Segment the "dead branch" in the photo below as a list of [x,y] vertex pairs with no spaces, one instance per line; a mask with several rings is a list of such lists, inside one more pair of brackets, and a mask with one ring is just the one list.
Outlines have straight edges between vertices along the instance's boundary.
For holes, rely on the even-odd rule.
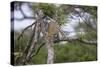
[[35,19],[35,17],[29,16],[24,16],[26,17],[18,18],[11,18],[12,23],[14,20],[19,21],[23,21],[25,19],[30,19],[28,20]]
[[39,52],[41,48],[46,44],[44,43],[43,43],[39,45],[35,52],[31,55],[27,61],[28,63],[32,58],[32,57],[36,56]]
[[[83,21],[83,23],[84,21],[86,25],[91,28],[95,31],[97,30],[91,26],[93,25],[88,24],[88,21],[86,20],[87,18],[85,16],[83,20],[83,18],[80,13],[81,12],[76,11],[79,16]],[[90,22],[89,21],[89,23],[90,23]]]
[[36,22],[33,23],[25,28],[22,32],[18,37],[17,40],[18,40],[22,37],[24,32],[29,28],[33,26]]
[[38,36],[38,32],[39,22],[37,20],[38,23],[36,23],[35,27],[36,25],[35,32],[33,32],[34,34],[34,36],[32,40],[31,44],[27,44],[32,46],[29,47],[27,54],[26,52],[27,55],[26,58],[27,61],[35,48],[36,44],[37,46]]
[[[33,25],[35,24],[33,31],[27,44],[27,45],[24,50],[22,56],[17,58],[16,61],[18,64],[25,64],[27,62],[25,60],[29,49],[32,44],[31,44],[33,40],[33,38],[35,34],[34,32],[35,32],[36,25],[36,21]],[[21,32],[23,33],[19,36],[21,37],[22,36],[24,32]],[[26,30],[28,27],[25,29]]]
[[75,39],[70,39],[68,38],[64,39],[66,38],[62,39],[59,39],[54,41],[54,43],[56,43],[62,41],[66,41],[71,42],[76,41],[87,44],[94,44],[92,45],[97,44],[97,41],[88,40],[84,39],[77,39],[79,38]]
[[[25,12],[23,11],[22,6],[24,3],[25,2],[19,2],[15,1],[11,3],[11,10],[12,14],[11,12],[12,16],[14,15],[14,10],[16,10],[20,11],[23,16],[22,18],[17,18],[13,17],[11,18],[11,22],[15,21],[13,20],[19,21],[23,21],[25,19],[35,19],[35,17],[33,16],[27,16]],[[29,4],[31,3],[27,3],[27,5],[30,9],[31,11],[32,9],[32,5]],[[16,6],[16,4],[17,4],[17,5]]]

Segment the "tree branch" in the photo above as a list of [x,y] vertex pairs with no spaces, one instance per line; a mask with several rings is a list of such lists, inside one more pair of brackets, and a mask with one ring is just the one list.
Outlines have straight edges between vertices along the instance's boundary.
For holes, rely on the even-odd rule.
[[41,48],[46,44],[44,43],[43,43],[39,45],[35,52],[36,53],[33,53],[27,61],[28,63],[32,58],[32,57],[36,56],[39,52]]
[[[25,19],[35,19],[35,17],[31,16],[27,16],[23,10],[22,7],[22,3],[19,4],[21,5],[18,5],[15,7],[14,6],[14,3],[12,3],[12,7],[10,8],[13,8],[12,11],[13,9],[13,11],[10,12],[13,12],[14,11],[14,8],[15,8],[17,8],[17,6],[20,8],[18,9],[21,13],[23,16],[22,18],[14,18],[16,17],[11,18],[11,21],[18,20],[16,21],[21,21]],[[31,7],[30,9],[32,9]],[[13,15],[14,15],[14,14],[13,13]]]
[[[97,30],[93,28],[91,24],[88,24],[88,21],[86,20],[87,18],[86,17],[82,17],[80,13],[81,12],[76,11],[79,16],[83,21],[83,23],[84,21],[86,25],[94,30]],[[84,18],[84,19],[83,20],[83,18]]]
[[34,19],[35,19],[35,17],[29,16],[24,16],[26,17],[18,18],[11,18],[11,21],[15,21],[13,20],[19,21],[23,21],[25,19],[31,19],[29,20]]
[[87,44],[97,44],[97,41],[91,41],[90,39],[90,41],[83,39],[85,40],[77,39],[71,39],[67,38],[65,39],[59,39],[54,41],[54,43],[56,43],[62,41],[68,41],[69,42],[76,41]]
[[25,28],[22,32],[18,37],[17,40],[21,39],[19,38],[22,37],[23,33],[29,28],[33,26],[36,22],[33,23]]

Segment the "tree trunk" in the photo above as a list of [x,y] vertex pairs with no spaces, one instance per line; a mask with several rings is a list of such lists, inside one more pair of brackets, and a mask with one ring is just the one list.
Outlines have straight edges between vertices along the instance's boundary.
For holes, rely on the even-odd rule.
[[53,41],[48,39],[46,43],[48,54],[47,60],[47,64],[52,64],[54,61],[54,50],[53,45]]
[[53,41],[53,36],[48,37],[48,32],[46,31],[45,24],[42,19],[41,22],[41,28],[43,35],[43,37],[45,41],[48,53],[47,60],[47,64],[52,64],[54,61],[54,54]]

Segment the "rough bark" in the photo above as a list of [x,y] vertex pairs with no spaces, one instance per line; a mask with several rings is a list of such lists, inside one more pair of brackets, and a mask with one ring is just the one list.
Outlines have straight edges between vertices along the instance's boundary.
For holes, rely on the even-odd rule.
[[53,43],[52,39],[47,39],[46,41],[46,45],[48,53],[47,60],[47,64],[51,64],[54,63],[54,52]]
[[[41,28],[43,29],[41,29],[43,34],[43,38],[45,41],[48,53],[47,51],[48,54],[47,59],[47,64],[52,64],[54,61],[54,54],[53,41],[52,37],[48,37],[48,33],[46,31],[45,24],[43,23],[41,23]],[[43,22],[42,20],[41,22]]]

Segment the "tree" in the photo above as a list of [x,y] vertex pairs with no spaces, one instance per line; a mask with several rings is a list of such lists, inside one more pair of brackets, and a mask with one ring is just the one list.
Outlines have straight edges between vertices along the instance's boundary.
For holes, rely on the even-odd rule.
[[[94,27],[93,25],[97,25],[96,22],[97,21],[93,22],[93,23],[91,22],[91,17],[93,17],[95,18],[92,18],[93,20],[93,21],[96,20],[97,16],[96,18],[96,9],[98,8],[94,7],[93,8],[92,10],[90,7],[73,6],[71,5],[57,5],[53,4],[37,3],[32,3],[31,5],[28,3],[32,10],[33,10],[33,15],[35,16],[31,17],[27,17],[21,9],[21,4],[22,6],[23,2],[14,2],[14,4],[16,8],[19,7],[19,9],[24,16],[24,17],[19,20],[22,20],[26,18],[34,19],[33,18],[35,19],[35,22],[34,22],[23,30],[21,34],[19,35],[18,40],[20,40],[20,39],[23,35],[23,34],[28,28],[32,27],[32,32],[29,40],[26,47],[23,52],[21,56],[16,59],[16,62],[18,62],[18,64],[27,64],[30,60],[31,62],[31,58],[37,55],[40,49],[43,45],[46,45],[48,53],[47,62],[49,64],[54,63],[54,57],[55,53],[53,52],[55,52],[53,47],[54,43],[61,41],[68,41],[70,42],[76,40],[83,43],[96,44],[97,44],[96,39],[95,41],[94,43],[94,39],[98,38],[97,37],[97,32]],[[61,26],[64,25],[66,19],[76,19],[72,17],[76,16],[79,17],[79,24],[81,25],[74,29],[76,30],[81,29],[81,28],[85,30],[85,34],[84,35],[82,34],[78,34],[78,37],[75,39],[66,38],[67,35],[61,30]],[[90,15],[88,19],[87,17],[89,16],[84,16],[85,12],[86,13]],[[89,36],[87,35],[94,36],[89,39],[86,38],[90,38],[86,36]],[[92,32],[94,32],[90,35],[90,31]],[[70,16],[72,18],[67,18]],[[41,36],[41,32],[42,34],[44,36]],[[20,19],[16,19],[14,20],[18,20]],[[15,19],[13,18],[12,18],[13,20]],[[80,10],[75,10],[78,9]],[[81,32],[80,30],[79,32]],[[89,32],[87,32],[88,30]],[[77,34],[77,31],[76,32]]]

